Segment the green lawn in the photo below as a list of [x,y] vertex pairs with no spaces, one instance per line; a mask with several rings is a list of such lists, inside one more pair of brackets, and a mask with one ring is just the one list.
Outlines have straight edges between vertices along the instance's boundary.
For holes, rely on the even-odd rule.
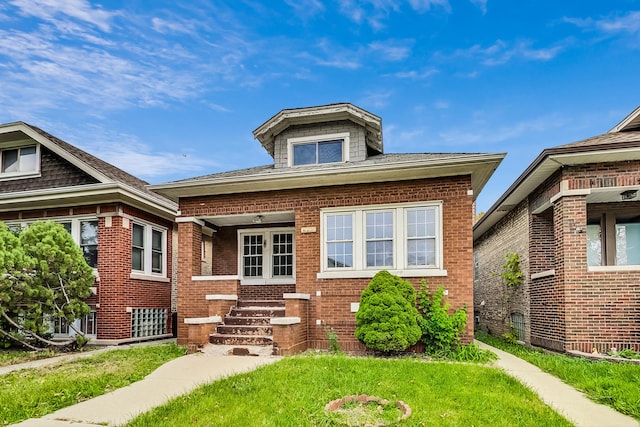
[[325,426],[336,425],[324,410],[325,404],[332,400],[353,394],[368,394],[393,401],[402,400],[411,407],[413,413],[401,426],[570,426],[570,423],[544,404],[535,394],[498,369],[479,365],[442,362],[426,362],[419,359],[380,359],[325,355],[306,355],[288,358],[246,374],[237,375],[202,387],[165,405],[135,419],[127,426]]
[[127,385],[141,379],[166,362],[184,354],[184,349],[173,344],[165,344],[137,347],[127,349],[104,352],[94,356],[67,361],[41,368],[20,370],[0,376],[0,426],[14,423],[30,418],[42,416],[63,408]]
[[513,354],[537,366],[544,371],[556,376],[566,383],[582,391],[594,401],[608,405],[620,412],[640,420],[640,365],[628,363],[614,363],[606,361],[593,361],[583,358],[577,358],[558,354],[554,354],[535,349],[528,348],[521,345],[510,344],[499,338],[482,333],[476,333],[476,339]]

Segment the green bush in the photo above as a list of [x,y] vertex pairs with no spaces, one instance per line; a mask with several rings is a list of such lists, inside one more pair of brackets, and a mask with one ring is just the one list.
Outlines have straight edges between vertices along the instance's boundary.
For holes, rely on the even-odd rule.
[[454,349],[460,345],[460,335],[464,332],[467,320],[467,316],[466,307],[456,310],[451,316],[449,313],[450,305],[444,302],[444,289],[442,286],[437,289],[432,297],[423,279],[421,287],[418,293],[418,306],[422,314],[422,319],[420,325],[422,332],[421,340],[425,345],[425,351],[429,354],[438,354],[447,353]]
[[359,309],[356,315],[357,326],[355,332],[356,338],[370,349],[387,353],[403,351],[420,340],[421,332],[419,324],[420,315],[416,307],[416,294],[412,284],[386,271],[380,271],[373,278],[361,296]]

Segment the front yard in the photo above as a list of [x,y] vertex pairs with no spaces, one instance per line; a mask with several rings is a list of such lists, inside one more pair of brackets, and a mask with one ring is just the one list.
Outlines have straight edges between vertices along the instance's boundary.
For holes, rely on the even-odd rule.
[[402,400],[411,407],[413,414],[400,425],[407,426],[566,426],[572,425],[540,401],[538,397],[515,380],[497,369],[480,365],[439,362],[426,362],[420,359],[380,359],[327,355],[305,355],[288,358],[250,373],[234,376],[202,387],[191,393],[139,417],[130,423],[128,427],[155,426],[326,426],[337,425],[331,414],[326,413],[324,407],[330,401],[349,395],[367,394],[392,401]]
[[137,347],[123,350],[113,350],[92,356],[59,363],[36,369],[26,369],[0,375],[0,425],[15,423],[26,419],[40,417],[60,409],[100,395],[142,379],[161,365],[184,354],[184,349],[173,344]]

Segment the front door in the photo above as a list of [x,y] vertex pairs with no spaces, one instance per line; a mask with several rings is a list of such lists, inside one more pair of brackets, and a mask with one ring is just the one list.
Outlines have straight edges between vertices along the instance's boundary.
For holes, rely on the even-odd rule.
[[263,279],[263,283],[271,282],[276,283],[282,283],[282,279],[292,279],[294,275],[294,232],[290,229],[267,229],[263,230],[243,230],[239,232],[241,257],[240,263],[242,279],[246,281],[253,281]]

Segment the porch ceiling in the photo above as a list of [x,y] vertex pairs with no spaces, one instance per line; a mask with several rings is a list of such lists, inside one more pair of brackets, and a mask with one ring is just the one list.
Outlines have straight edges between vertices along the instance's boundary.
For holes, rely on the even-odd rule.
[[198,218],[207,221],[221,227],[245,225],[276,224],[287,223],[291,223],[295,221],[295,214],[292,210],[291,212],[277,212],[263,213],[259,212],[248,214],[231,215],[211,216],[201,216]]

